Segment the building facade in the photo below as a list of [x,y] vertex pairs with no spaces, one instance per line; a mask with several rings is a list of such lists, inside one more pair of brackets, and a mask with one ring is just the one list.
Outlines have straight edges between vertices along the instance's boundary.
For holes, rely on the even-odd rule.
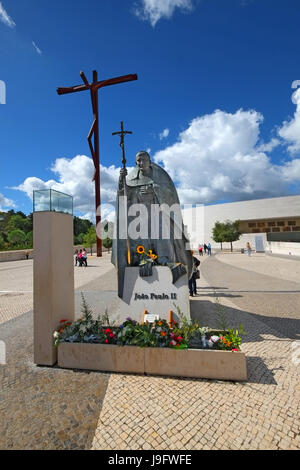
[[[232,243],[235,249],[244,248],[248,241],[252,247],[258,251],[271,250],[271,243],[283,243],[300,244],[300,195],[282,197],[254,200],[212,205],[200,205],[183,209],[183,219],[189,235],[192,248],[197,249],[199,244],[207,243],[211,243],[213,248],[220,248],[220,244],[215,242],[212,237],[212,231],[216,222],[224,222],[228,220],[233,221],[240,220],[240,230],[242,234],[239,241]],[[229,248],[230,244],[225,243],[223,248]]]

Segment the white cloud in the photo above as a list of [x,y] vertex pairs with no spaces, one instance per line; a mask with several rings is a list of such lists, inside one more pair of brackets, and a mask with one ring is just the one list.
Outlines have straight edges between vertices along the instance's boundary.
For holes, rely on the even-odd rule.
[[[267,152],[271,152],[276,146],[286,142],[290,145],[298,145],[298,134],[287,134],[288,125],[300,122],[297,114],[300,107],[300,94],[299,92],[296,112],[293,120],[288,123],[285,122],[278,132],[282,140],[274,138],[267,143],[260,144],[260,127],[263,121],[263,116],[254,110],[239,110],[234,113],[217,110],[212,113],[193,119],[184,131],[179,134],[177,142],[156,153],[152,159],[163,166],[170,175],[177,187],[181,203],[208,203],[224,200],[241,200],[285,195],[290,194],[290,185],[294,184],[300,188],[300,158],[292,158],[279,164],[273,163]],[[94,205],[94,184],[92,180],[94,169],[92,159],[84,155],[78,155],[72,159],[58,158],[51,169],[56,176],[46,181],[35,177],[29,177],[15,189],[23,191],[31,198],[34,189],[45,189],[52,188],[74,196],[74,210],[87,218],[93,219],[95,210]],[[114,213],[113,207],[115,200],[120,168],[113,166],[107,167],[100,165],[102,212],[102,219],[113,220]]]
[[[25,192],[32,200],[33,190],[42,189],[54,189],[72,195],[74,199],[74,211],[80,213],[86,218],[93,219],[95,212],[95,197],[94,195],[95,185],[92,180],[94,173],[94,167],[92,159],[84,155],[78,155],[72,159],[62,158],[58,158],[53,165],[51,169],[57,176],[57,178],[46,181],[36,177],[29,177],[21,184],[13,189],[15,189]],[[120,169],[112,165],[108,167],[100,165],[101,197],[102,204],[101,207],[102,219],[112,220],[113,216],[113,205],[115,202]]]
[[169,129],[167,128],[163,130],[159,135],[160,140],[169,136]]
[[263,143],[259,145],[258,150],[264,152],[270,152],[275,148],[281,144],[280,140],[276,138],[272,138],[268,143]]
[[15,205],[13,201],[5,197],[4,196],[4,195],[0,193],[0,211],[7,211],[8,208],[12,208],[16,206]]
[[4,23],[6,25],[11,28],[14,28],[16,25],[14,21],[12,19],[8,14],[4,7],[3,6],[2,2],[0,2],[0,21]]
[[38,54],[41,55],[42,53],[41,49],[38,47],[34,41],[32,41],[32,44]]
[[178,8],[183,11],[191,11],[193,7],[193,3],[192,0],[141,0],[142,5],[137,7],[134,12],[137,16],[143,20],[151,22],[152,27],[155,27],[156,23],[162,18],[170,19],[173,14],[175,9]]
[[[273,164],[267,154],[258,147],[260,128],[264,116],[253,110],[249,111],[240,110],[231,114],[217,109],[214,113],[196,118],[190,123],[187,129],[181,132],[176,143],[156,153],[153,159],[158,163],[162,163],[166,170],[177,184],[179,196],[182,203],[207,203],[225,199],[236,200],[276,196],[288,194],[288,182],[300,183],[298,175],[300,160],[296,160],[280,165]],[[278,143],[273,141],[272,146]]]
[[288,150],[292,156],[293,154],[300,152],[300,87],[293,95],[293,101],[296,105],[296,110],[293,118],[288,121],[284,121],[283,125],[278,131],[279,136],[286,141],[288,146]]

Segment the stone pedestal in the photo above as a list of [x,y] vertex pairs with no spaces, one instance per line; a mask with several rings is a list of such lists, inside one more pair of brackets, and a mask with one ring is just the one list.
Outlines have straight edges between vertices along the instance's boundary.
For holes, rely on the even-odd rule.
[[140,277],[138,267],[129,267],[125,269],[125,278],[124,283],[123,298],[120,303],[120,308],[117,319],[118,323],[122,323],[129,316],[139,322],[143,321],[143,314],[145,310],[152,315],[157,315],[162,319],[169,321],[169,313],[171,309],[173,313],[173,318],[176,322],[179,319],[176,307],[179,307],[184,316],[190,319],[190,311],[188,281],[187,275],[181,276],[173,285],[171,270],[167,267],[157,266],[153,268],[153,276],[145,277]]
[[73,235],[73,216],[68,214],[47,211],[49,212],[36,212],[33,216],[34,278],[34,363],[41,365],[53,365],[57,360],[57,350],[53,346],[53,333],[58,327],[60,320],[67,319],[74,322],[74,276]]

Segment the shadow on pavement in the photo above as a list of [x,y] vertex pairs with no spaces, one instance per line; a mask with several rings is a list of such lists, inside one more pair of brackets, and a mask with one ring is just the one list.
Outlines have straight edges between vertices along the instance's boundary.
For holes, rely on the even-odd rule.
[[[281,339],[288,338],[293,340],[300,339],[300,320],[292,318],[279,317],[263,315],[229,307],[222,305],[218,306],[215,302],[208,300],[204,300],[199,296],[190,300],[191,310],[191,315],[192,319],[198,322],[200,326],[207,326],[217,328],[220,326],[220,315],[224,318],[229,328],[238,328],[241,323],[248,334],[244,339],[244,342],[259,342],[264,340],[263,335],[269,334]],[[215,296],[210,297],[220,297],[219,295]]]
[[260,357],[256,356],[250,356],[246,356],[248,378],[246,382],[248,383],[256,383],[270,385],[278,385],[274,377],[274,372],[267,367],[265,363]]

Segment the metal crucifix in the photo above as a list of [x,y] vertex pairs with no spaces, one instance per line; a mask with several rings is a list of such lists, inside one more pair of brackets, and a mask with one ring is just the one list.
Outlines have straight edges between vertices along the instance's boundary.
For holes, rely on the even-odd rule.
[[[94,164],[95,170],[93,180],[95,183],[95,194],[96,216],[96,226],[99,230],[95,231],[100,233],[101,213],[100,177],[99,145],[99,127],[98,104],[98,90],[103,87],[120,83],[136,80],[138,78],[136,74],[131,74],[100,81],[98,81],[98,76],[97,71],[93,71],[93,82],[89,83],[84,73],[81,70],[80,75],[84,83],[83,85],[61,88],[57,88],[57,93],[60,95],[90,90],[94,118],[88,137],[88,141]],[[102,241],[97,232],[97,256],[102,257]],[[94,135],[94,144],[93,146],[92,139]]]
[[[124,277],[125,273],[122,263],[119,267],[119,261],[124,255],[126,252],[126,257],[127,265],[130,266],[131,264],[131,258],[130,245],[127,231],[128,223],[127,191],[126,186],[126,175],[127,173],[126,166],[124,135],[133,133],[130,131],[124,131],[123,122],[121,120],[121,131],[115,132],[111,135],[120,135],[120,146],[122,150],[122,163],[123,167],[121,172],[123,196],[123,201],[120,201],[120,194],[118,189],[117,207],[116,222],[116,232],[117,236],[116,249],[116,260],[118,267],[117,271],[118,281],[118,294],[121,298],[123,294]],[[125,239],[120,240],[120,222],[126,227],[126,247],[125,244]],[[120,215],[122,218],[122,223],[120,220]]]

